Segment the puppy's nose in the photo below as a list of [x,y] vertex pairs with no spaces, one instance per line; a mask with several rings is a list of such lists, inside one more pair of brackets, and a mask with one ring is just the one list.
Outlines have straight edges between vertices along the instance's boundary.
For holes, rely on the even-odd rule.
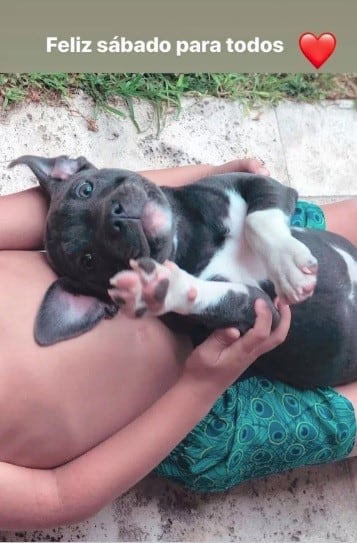
[[131,227],[138,222],[140,216],[138,210],[131,204],[125,206],[117,201],[112,203],[109,212],[109,221],[112,227],[116,232],[120,231],[123,233],[129,226]]
[[118,203],[114,203],[111,208],[110,213],[110,222],[114,230],[119,231],[121,230],[123,220],[125,217],[124,209],[123,209],[122,205]]
[[110,221],[114,230],[119,231],[122,229],[123,221],[127,218],[127,214],[125,212],[123,205],[118,202],[114,202],[111,207],[110,212]]
[[111,216],[115,218],[115,217],[119,217],[124,215],[124,210],[123,206],[119,203],[118,202],[114,202],[112,205],[111,210]]

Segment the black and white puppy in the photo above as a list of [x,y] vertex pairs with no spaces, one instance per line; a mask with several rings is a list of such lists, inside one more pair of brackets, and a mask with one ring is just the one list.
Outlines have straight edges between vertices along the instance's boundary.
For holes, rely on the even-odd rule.
[[346,240],[332,233],[288,227],[298,193],[268,177],[244,173],[225,174],[206,178],[194,184],[179,188],[158,187],[137,173],[118,169],[97,169],[84,158],[72,159],[65,156],[50,159],[24,155],[10,165],[25,164],[34,172],[50,200],[45,239],[48,260],[60,277],[49,289],[40,307],[35,326],[35,337],[40,344],[45,345],[79,335],[95,326],[102,318],[113,315],[119,306],[130,316],[157,315],[176,312],[209,329],[236,325],[244,334],[255,322],[254,303],[257,298],[265,299],[273,314],[273,327],[280,318],[271,300],[278,294],[292,304],[292,325],[286,341],[272,352],[266,354],[258,360],[259,367],[269,374],[301,387],[342,384],[357,378],[357,249]]

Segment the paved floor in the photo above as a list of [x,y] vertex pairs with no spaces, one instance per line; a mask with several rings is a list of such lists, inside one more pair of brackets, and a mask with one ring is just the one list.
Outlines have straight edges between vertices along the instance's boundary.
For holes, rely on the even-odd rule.
[[[141,129],[139,135],[129,119],[123,121],[113,116],[101,115],[97,121],[97,131],[88,131],[87,120],[91,115],[91,103],[79,96],[66,108],[54,108],[27,104],[0,119],[1,158],[0,163],[0,195],[32,186],[34,179],[24,170],[8,171],[5,166],[11,159],[26,153],[54,156],[60,154],[85,155],[99,166],[120,166],[131,169],[169,166],[197,162],[219,163],[236,157],[257,156],[265,160],[275,178],[298,189],[301,194],[320,203],[357,195],[357,113],[350,101],[309,105],[283,104],[275,108],[245,112],[239,104],[210,99],[200,101],[186,99],[180,115],[171,111],[159,136],[154,111],[147,104],[138,104],[136,110],[137,120]],[[91,541],[296,541],[308,542],[335,541],[355,542],[357,530],[357,459],[321,467],[305,468],[245,484],[222,495],[198,496],[152,476],[143,481],[122,498],[104,509],[92,519],[73,526],[43,531],[1,533],[0,541],[76,541],[80,540]]]

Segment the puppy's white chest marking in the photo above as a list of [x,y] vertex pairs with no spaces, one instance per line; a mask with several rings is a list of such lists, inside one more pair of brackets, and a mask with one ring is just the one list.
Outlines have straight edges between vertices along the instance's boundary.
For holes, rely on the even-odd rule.
[[333,246],[333,247],[341,256],[345,262],[347,267],[347,272],[351,282],[351,290],[349,294],[349,299],[353,301],[357,290],[357,263],[351,255],[345,251],[337,247]]
[[244,231],[247,209],[247,203],[239,194],[234,191],[227,190],[225,193],[229,200],[229,211],[227,216],[224,221],[224,225],[229,233],[221,248],[218,249],[208,264],[201,273],[199,277],[206,280],[217,275],[222,276],[232,282],[242,282],[249,285],[258,286],[258,281],[266,277],[266,272],[262,263],[259,259],[252,251],[245,240]]

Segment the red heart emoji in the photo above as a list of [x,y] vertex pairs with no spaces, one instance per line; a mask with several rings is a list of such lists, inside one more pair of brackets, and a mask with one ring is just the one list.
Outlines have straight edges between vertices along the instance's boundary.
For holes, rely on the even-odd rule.
[[299,39],[299,45],[301,50],[304,55],[313,65],[317,69],[321,67],[332,54],[334,52],[336,45],[336,37],[331,33],[322,33],[319,37],[312,33],[303,33]]

